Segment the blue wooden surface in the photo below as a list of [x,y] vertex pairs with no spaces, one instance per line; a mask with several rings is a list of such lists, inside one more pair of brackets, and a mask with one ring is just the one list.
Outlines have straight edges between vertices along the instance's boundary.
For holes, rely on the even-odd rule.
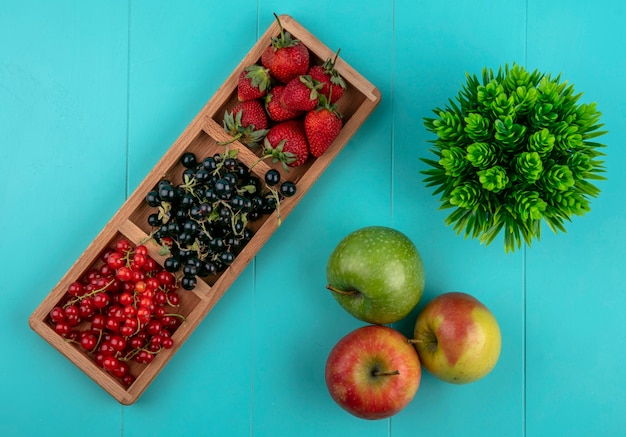
[[[272,0],[196,1],[72,1],[0,0],[0,198],[4,210],[0,216],[0,288],[5,324],[0,340],[0,436],[134,436],[139,435],[248,436],[440,436],[618,436],[626,434],[626,371],[626,323],[623,316],[626,300],[623,278],[626,241],[624,228],[626,176],[620,167],[626,160],[626,93],[622,80],[626,65],[626,3],[619,1],[481,0],[373,2],[365,8],[360,0],[297,2]],[[136,404],[124,408],[28,328],[27,318],[271,23],[273,12],[291,14],[329,47],[341,49],[343,58],[379,88],[384,98],[378,108]],[[554,73],[573,83],[585,102],[597,102],[606,126],[608,180],[599,184],[603,194],[592,202],[592,212],[569,223],[566,235],[546,232],[534,247],[505,255],[499,239],[489,248],[457,236],[442,223],[446,215],[421,181],[419,157],[426,156],[429,136],[420,120],[456,93],[466,73],[513,62]],[[372,223],[393,226],[409,235],[419,247],[426,267],[427,284],[422,304],[439,293],[455,290],[470,292],[487,304],[500,320],[504,344],[499,364],[487,378],[468,386],[450,386],[426,374],[412,404],[390,420],[368,422],[348,416],[331,401],[323,382],[323,368],[328,353],[339,337],[362,324],[344,313],[325,291],[325,260],[338,240],[352,230]],[[415,313],[395,326],[410,335]]]

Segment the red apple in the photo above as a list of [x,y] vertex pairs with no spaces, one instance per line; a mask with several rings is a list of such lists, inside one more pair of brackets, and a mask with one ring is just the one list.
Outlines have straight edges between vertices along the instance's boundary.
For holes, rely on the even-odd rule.
[[497,320],[486,306],[469,294],[457,292],[451,292],[437,296],[422,309],[416,320],[413,342],[417,350],[421,363],[427,371],[444,381],[457,384],[463,384],[473,382],[486,376],[496,365],[501,351],[501,334]]
[[330,352],[325,369],[325,381],[332,399],[341,407],[356,417],[371,420],[387,418],[398,413],[414,398],[421,380],[421,367],[417,353],[406,337],[396,330],[382,325],[367,325],[352,331],[341,339]]

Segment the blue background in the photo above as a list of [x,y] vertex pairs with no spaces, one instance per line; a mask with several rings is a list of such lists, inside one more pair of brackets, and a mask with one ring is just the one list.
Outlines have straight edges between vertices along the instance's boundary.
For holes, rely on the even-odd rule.
[[[86,1],[0,0],[0,254],[3,327],[0,337],[0,436],[135,436],[139,435],[248,436],[523,436],[617,436],[626,433],[626,325],[624,321],[625,191],[626,93],[623,79],[626,68],[626,4],[622,1],[497,0],[451,1],[400,0],[372,2],[365,6],[362,0],[275,1],[271,0],[190,1],[138,0]],[[28,317],[239,62],[273,19],[272,12],[290,14],[333,50],[340,47],[342,57],[383,92],[382,103],[135,405],[123,407],[27,327]],[[562,76],[583,93],[582,102],[597,102],[606,127],[608,181],[598,183],[603,193],[591,203],[592,212],[570,223],[565,234],[553,235],[546,227],[540,243],[505,256],[501,238],[487,248],[458,236],[442,223],[446,215],[419,175],[431,135],[424,130],[421,119],[456,93],[466,74],[513,62]],[[417,310],[395,326],[409,335],[418,309],[433,296],[451,290],[470,292],[489,306],[499,320],[503,336],[502,356],[495,370],[483,380],[467,386],[450,386],[425,373],[418,394],[408,407],[392,419],[373,422],[357,419],[340,410],[328,396],[323,379],[324,362],[335,341],[362,324],[344,312],[325,291],[325,261],[337,242],[353,229],[372,224],[392,226],[406,233],[420,249],[427,273],[425,294]]]

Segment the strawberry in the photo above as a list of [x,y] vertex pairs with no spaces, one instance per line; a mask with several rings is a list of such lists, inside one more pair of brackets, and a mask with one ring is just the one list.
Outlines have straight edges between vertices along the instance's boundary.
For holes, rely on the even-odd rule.
[[260,99],[255,100],[249,100],[237,103],[230,112],[226,110],[223,121],[224,130],[228,133],[233,136],[232,140],[223,144],[227,144],[233,141],[237,140],[250,147],[255,146],[264,138],[268,131],[268,121],[264,106]]
[[319,157],[327,150],[339,134],[343,125],[342,116],[337,110],[336,106],[327,101],[325,96],[320,96],[320,105],[314,110],[307,113],[304,120],[304,126],[310,152],[315,157]]
[[270,119],[274,121],[284,121],[302,116],[304,112],[297,110],[291,110],[285,107],[281,102],[281,98],[283,94],[285,87],[284,85],[275,85],[268,93],[265,98],[265,107]]
[[268,69],[255,64],[247,67],[242,70],[238,79],[237,94],[239,101],[253,100],[265,96],[270,86],[271,77]]
[[295,119],[281,122],[271,127],[264,140],[264,147],[262,159],[268,158],[272,158],[274,162],[281,162],[283,168],[300,166],[308,159],[309,151],[302,119]]
[[274,13],[280,29],[280,35],[271,39],[271,45],[266,48],[262,53],[261,60],[262,65],[267,68],[275,79],[283,83],[287,83],[293,78],[307,73],[309,66],[309,53],[308,48],[297,39],[293,38],[291,34],[284,30],[277,15]]
[[325,95],[329,99],[330,103],[335,103],[343,94],[347,86],[342,76],[337,71],[335,68],[335,64],[340,51],[338,49],[334,60],[328,59],[321,65],[317,65],[311,66],[307,74],[322,84],[322,86],[318,93]]
[[321,88],[322,84],[312,79],[311,76],[305,75],[300,75],[288,82],[285,86],[281,99],[282,104],[287,108],[292,110],[309,111],[313,109],[317,106],[319,99],[319,94],[318,90]]

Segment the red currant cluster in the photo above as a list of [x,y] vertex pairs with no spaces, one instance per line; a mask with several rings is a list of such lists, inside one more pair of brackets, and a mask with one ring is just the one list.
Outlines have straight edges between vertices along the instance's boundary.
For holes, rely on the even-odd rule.
[[131,374],[129,363],[133,361],[144,364],[150,363],[159,351],[174,347],[172,335],[184,320],[183,316],[175,312],[174,308],[179,306],[178,284],[174,275],[160,267],[149,254],[145,245],[133,246],[127,239],[121,238],[115,242],[115,247],[106,249],[101,256],[101,266],[92,268],[85,273],[81,279],[70,284],[62,301],[52,309],[49,316],[55,331],[69,341],[77,343],[87,353],[91,355],[95,363],[119,379],[127,386],[131,385],[136,377]]

